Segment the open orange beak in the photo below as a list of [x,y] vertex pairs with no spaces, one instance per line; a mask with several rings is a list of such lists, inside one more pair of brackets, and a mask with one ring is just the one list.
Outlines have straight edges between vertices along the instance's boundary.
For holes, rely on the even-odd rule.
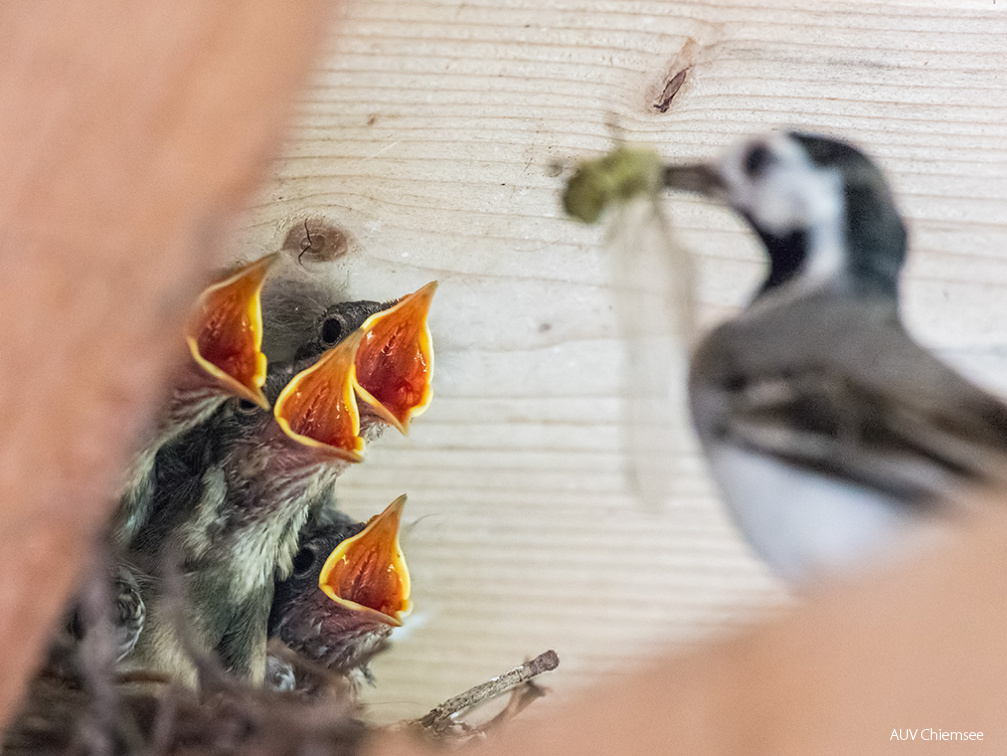
[[300,443],[322,449],[349,462],[361,462],[364,442],[360,435],[360,421],[354,390],[356,384],[354,360],[365,333],[359,330],[323,354],[313,365],[294,376],[279,395],[274,406],[274,416],[284,432]]
[[399,528],[406,495],[401,495],[380,514],[372,518],[360,533],[340,543],[329,556],[322,568],[319,579],[319,585],[323,592],[337,603],[353,610],[366,612],[383,623],[394,626],[401,626],[403,617],[411,611],[409,573],[399,543]]
[[360,398],[371,406],[381,419],[406,434],[412,418],[421,414],[431,402],[434,358],[432,340],[427,321],[430,305],[438,284],[433,281],[412,294],[402,298],[392,307],[371,316],[362,326],[365,336],[356,357],[356,371]]
[[200,296],[186,332],[187,343],[196,362],[235,395],[268,409],[269,404],[262,390],[266,377],[266,357],[261,351],[263,332],[261,305],[261,291],[267,271],[279,256],[273,253],[245,266],[227,278],[206,288]]

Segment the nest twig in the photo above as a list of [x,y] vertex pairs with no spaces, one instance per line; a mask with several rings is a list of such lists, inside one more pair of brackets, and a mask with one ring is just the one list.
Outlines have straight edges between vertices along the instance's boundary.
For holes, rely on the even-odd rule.
[[[97,695],[87,686],[70,685],[65,678],[43,675],[32,682],[22,712],[4,736],[3,756],[75,756],[83,754],[109,756],[203,756],[297,754],[348,756],[358,753],[366,736],[375,731],[362,723],[346,698],[330,697],[308,700],[296,694],[279,694],[255,689],[214,669],[213,693],[201,696],[193,690],[149,678],[138,691],[133,683],[118,683],[110,700],[106,694]],[[442,742],[461,743],[483,737],[508,721],[545,692],[532,678],[559,665],[556,653],[551,651],[442,703],[422,718],[406,723],[409,728]],[[512,694],[505,708],[488,722],[477,726],[460,720],[461,715],[508,692]],[[98,710],[99,701],[112,709]]]
[[345,708],[325,699],[314,704],[289,695],[273,694],[234,682],[229,690],[216,692],[203,700],[191,689],[168,685],[159,691],[118,689],[118,704],[113,712],[103,712],[102,721],[112,716],[114,723],[99,740],[89,736],[95,722],[94,698],[86,689],[67,686],[63,680],[42,677],[33,682],[24,709],[5,736],[4,755],[19,756],[23,754],[90,754],[159,756],[217,754],[328,754],[348,756],[357,752],[368,729]]
[[[558,654],[550,649],[529,661],[449,699],[433,709],[424,716],[406,724],[421,731],[439,738],[449,737],[466,739],[483,736],[491,730],[510,720],[532,702],[545,694],[545,690],[533,682],[533,679],[544,672],[556,669],[559,663]],[[481,726],[473,726],[458,719],[461,715],[510,691],[512,695],[503,711]]]

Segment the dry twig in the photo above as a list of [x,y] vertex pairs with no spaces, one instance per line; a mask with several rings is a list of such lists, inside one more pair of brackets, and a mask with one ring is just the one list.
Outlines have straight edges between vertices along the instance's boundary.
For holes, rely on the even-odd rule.
[[[423,717],[407,724],[435,736],[460,735],[464,737],[484,734],[489,729],[509,720],[534,700],[544,695],[544,690],[530,681],[538,675],[555,669],[559,663],[558,655],[552,649],[521,665],[449,699],[433,709]],[[513,694],[507,708],[480,728],[458,721],[460,715],[513,689]]]

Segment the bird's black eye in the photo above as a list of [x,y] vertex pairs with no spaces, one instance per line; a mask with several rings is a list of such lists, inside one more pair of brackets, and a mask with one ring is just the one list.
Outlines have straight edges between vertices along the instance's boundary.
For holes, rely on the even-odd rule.
[[254,402],[247,399],[238,399],[237,406],[238,412],[242,414],[250,414],[261,408]]
[[745,174],[750,178],[756,177],[762,173],[773,162],[774,158],[771,152],[765,145],[757,144],[750,148],[747,153],[744,160],[743,167]]
[[296,553],[293,559],[293,564],[294,574],[299,577],[303,577],[311,570],[315,563],[316,557],[316,553],[314,548],[309,546],[301,549]]
[[321,329],[321,337],[324,343],[328,345],[333,345],[340,340],[343,334],[343,324],[338,318],[330,317],[323,322]]

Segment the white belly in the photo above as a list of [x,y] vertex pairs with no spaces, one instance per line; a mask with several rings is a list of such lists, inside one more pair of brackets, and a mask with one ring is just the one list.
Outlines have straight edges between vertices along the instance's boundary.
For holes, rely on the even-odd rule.
[[844,575],[861,567],[889,560],[902,551],[910,532],[923,528],[922,520],[887,496],[869,488],[821,476],[738,447],[723,445],[707,451],[711,470],[739,527],[755,549],[781,577],[791,582],[802,583],[824,575]]

